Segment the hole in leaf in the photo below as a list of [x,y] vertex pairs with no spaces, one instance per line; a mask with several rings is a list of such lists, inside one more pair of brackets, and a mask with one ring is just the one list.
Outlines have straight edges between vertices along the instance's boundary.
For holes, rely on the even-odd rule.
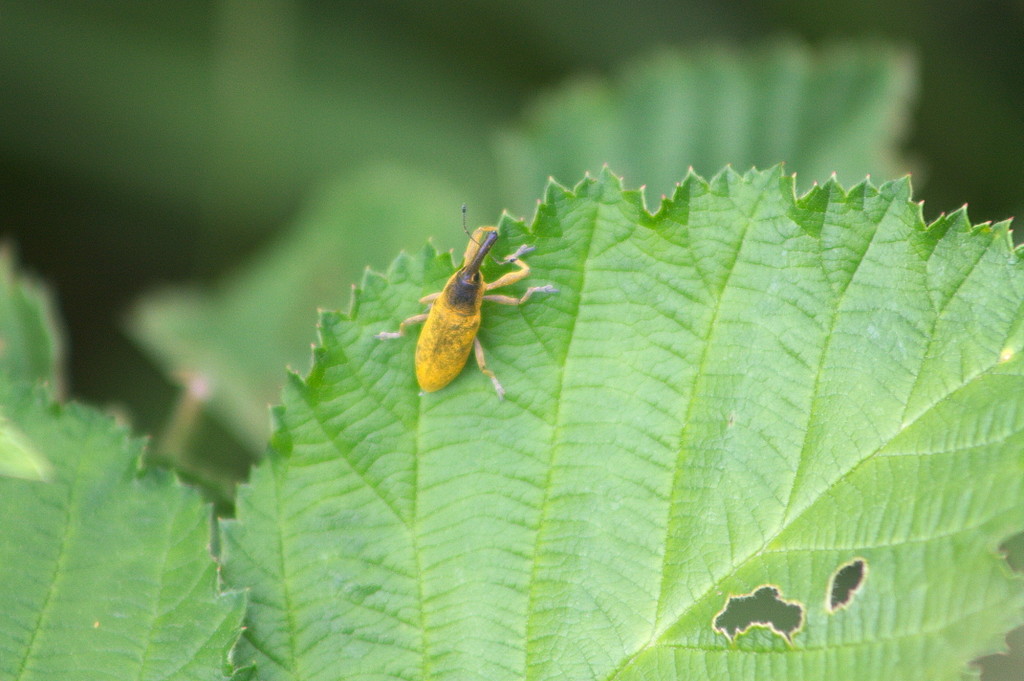
[[[973,660],[971,664],[979,668],[981,681],[1017,681],[1024,676],[1024,625],[1011,631],[1005,636],[1006,649],[1002,652],[987,655]],[[1004,554],[1012,570],[1016,572],[1024,572],[1024,532],[1015,535],[1001,544],[1000,549]]]
[[1021,532],[1008,539],[1000,545],[1001,552],[1005,555],[1011,569],[1017,572],[1024,572],[1024,532]]
[[780,597],[780,590],[776,587],[767,585],[760,587],[750,594],[730,596],[722,610],[717,614],[713,622],[713,628],[731,640],[753,627],[765,627],[792,643],[792,636],[802,627],[804,608],[798,601],[788,601]]
[[973,660],[971,664],[979,668],[981,681],[1015,681],[1021,678],[1021,672],[1024,668],[1024,627],[1020,627],[1008,633],[1005,639],[1008,648],[1004,652],[987,655]]
[[838,609],[846,607],[863,583],[867,569],[866,560],[857,558],[840,567],[831,577],[828,592],[828,610],[833,613]]

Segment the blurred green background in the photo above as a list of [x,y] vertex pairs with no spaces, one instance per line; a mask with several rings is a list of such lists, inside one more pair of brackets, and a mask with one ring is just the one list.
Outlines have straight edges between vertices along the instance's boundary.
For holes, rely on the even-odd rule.
[[[632,187],[649,186],[648,207],[692,166],[707,177],[729,161],[739,169],[785,161],[804,188],[835,170],[846,187],[872,172],[877,182],[910,171],[927,219],[969,202],[973,221],[1005,219],[1024,206],[1024,2],[897,1],[667,2],[317,2],[293,0],[183,0],[175,2],[5,0],[0,7],[0,236],[15,245],[24,266],[51,285],[67,335],[67,381],[71,396],[122,412],[138,432],[155,434],[154,452],[200,480],[230,509],[230,488],[260,453],[269,428],[265,406],[274,402],[287,365],[305,372],[318,307],[345,307],[365,265],[383,271],[399,249],[418,250],[430,236],[441,249],[462,246],[459,206],[468,202],[471,225],[496,222],[503,208],[529,219],[550,173],[570,186],[605,161]],[[181,383],[214,395],[206,411],[181,396]],[[795,94],[771,111],[765,101],[781,93]]]

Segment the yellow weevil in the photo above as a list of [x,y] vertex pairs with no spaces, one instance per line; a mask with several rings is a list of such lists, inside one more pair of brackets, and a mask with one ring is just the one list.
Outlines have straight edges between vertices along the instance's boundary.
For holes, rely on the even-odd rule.
[[[487,368],[483,350],[477,335],[481,320],[481,305],[484,300],[507,305],[519,305],[526,302],[534,292],[558,292],[551,285],[528,288],[521,298],[502,295],[485,295],[485,292],[519,282],[530,274],[530,268],[520,257],[534,249],[525,245],[504,259],[501,264],[515,263],[520,269],[504,274],[493,282],[485,283],[480,271],[481,265],[498,238],[497,226],[478,227],[470,237],[461,266],[448,280],[441,291],[424,296],[419,302],[430,305],[428,311],[408,318],[401,323],[397,332],[381,332],[375,336],[380,339],[390,339],[403,336],[408,325],[425,322],[417,343],[415,355],[415,366],[417,381],[424,392],[436,391],[448,385],[462,370],[472,348],[480,370],[490,378],[500,399],[504,397],[505,391],[493,372]],[[465,223],[465,205],[462,217]]]

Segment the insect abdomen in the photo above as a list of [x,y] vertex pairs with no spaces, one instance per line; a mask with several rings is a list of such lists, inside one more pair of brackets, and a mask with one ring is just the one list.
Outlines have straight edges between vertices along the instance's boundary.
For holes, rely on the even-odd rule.
[[473,347],[473,342],[480,325],[480,307],[484,288],[478,276],[470,281],[461,281],[461,270],[451,277],[430,311],[417,343],[415,362],[417,381],[424,391],[433,392],[446,386],[461,372]]
[[455,315],[440,316],[432,314],[427,319],[417,342],[415,362],[417,381],[424,391],[431,392],[441,389],[453,380],[462,370],[472,349],[474,339],[480,324],[479,314],[469,316]]

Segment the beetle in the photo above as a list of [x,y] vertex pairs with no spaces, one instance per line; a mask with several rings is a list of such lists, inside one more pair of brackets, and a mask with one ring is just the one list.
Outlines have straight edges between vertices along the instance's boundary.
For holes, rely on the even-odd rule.
[[491,283],[485,282],[479,268],[499,238],[498,228],[493,226],[479,227],[470,235],[465,226],[465,206],[463,206],[463,227],[470,239],[464,254],[461,267],[450,277],[441,291],[422,297],[419,302],[430,306],[426,312],[408,318],[400,323],[398,332],[382,332],[375,335],[379,339],[391,339],[404,336],[407,326],[424,322],[416,347],[415,368],[418,385],[425,392],[434,392],[446,386],[463,370],[472,349],[481,372],[490,378],[499,398],[503,399],[505,391],[493,371],[487,368],[483,349],[477,334],[480,325],[482,301],[488,301],[506,305],[522,305],[536,292],[556,293],[557,289],[550,285],[529,287],[521,298],[498,294],[486,295],[487,291],[517,283],[529,275],[531,269],[521,258],[534,247],[523,245],[498,264],[514,264],[520,269],[504,274]]

